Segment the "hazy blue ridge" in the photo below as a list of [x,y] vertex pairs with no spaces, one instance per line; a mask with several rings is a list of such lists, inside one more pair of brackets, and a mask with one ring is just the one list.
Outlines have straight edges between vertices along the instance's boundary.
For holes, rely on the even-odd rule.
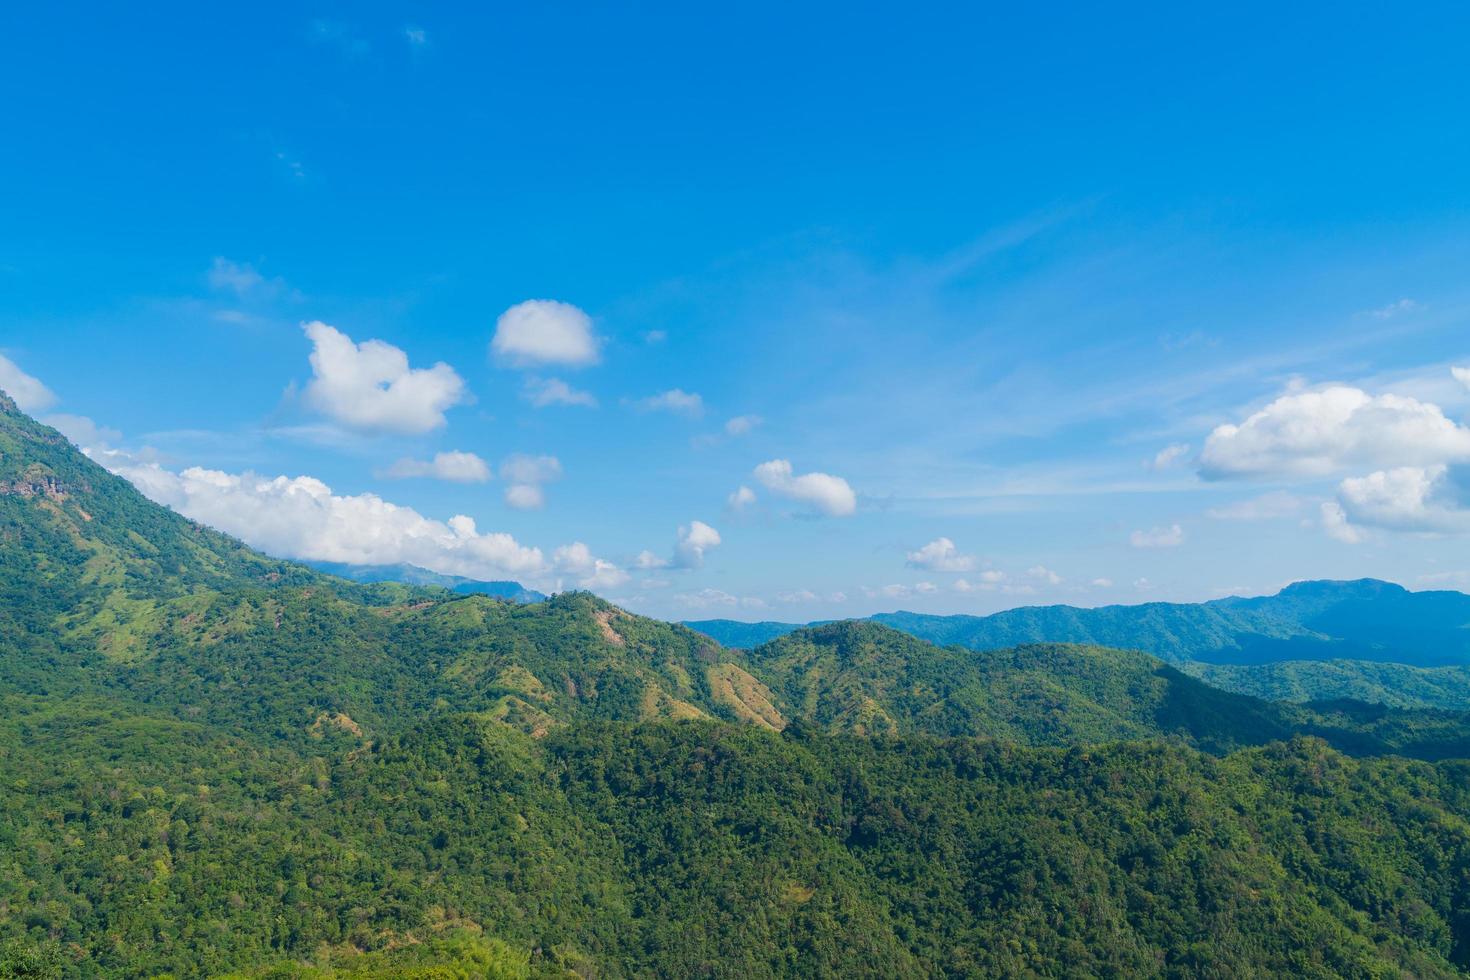
[[546,594],[528,588],[515,581],[485,581],[438,573],[415,565],[405,563],[395,564],[369,565],[307,560],[304,564],[323,572],[354,581],[367,583],[394,582],[419,586],[439,586],[460,594],[479,594],[508,599],[520,603],[542,602],[547,598]]

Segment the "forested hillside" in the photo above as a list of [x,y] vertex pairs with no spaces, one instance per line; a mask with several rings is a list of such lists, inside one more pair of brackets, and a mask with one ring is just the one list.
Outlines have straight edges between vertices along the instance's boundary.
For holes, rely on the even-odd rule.
[[530,604],[398,584],[363,585],[263,556],[153,504],[4,401],[0,413],[0,827],[0,976],[914,976],[1461,975],[1470,962],[1470,780],[1470,723],[1458,712],[1386,710],[1354,702],[1295,706],[1220,691],[1147,655],[1082,645],[1039,644],[991,652],[936,646],[876,623],[838,623],[793,633],[749,652],[727,650],[700,632],[632,615],[582,592]]

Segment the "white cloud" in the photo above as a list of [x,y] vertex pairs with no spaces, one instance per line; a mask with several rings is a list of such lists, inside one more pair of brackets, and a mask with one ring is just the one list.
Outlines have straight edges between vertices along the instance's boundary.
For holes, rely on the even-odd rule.
[[757,597],[739,597],[719,589],[707,588],[695,592],[676,594],[673,598],[679,605],[692,609],[703,609],[725,607],[738,607],[758,609],[766,606],[765,602]]
[[760,416],[747,414],[734,417],[728,420],[724,427],[726,434],[735,437],[746,435],[764,422]]
[[613,563],[595,557],[583,542],[575,542],[556,549],[552,557],[553,565],[558,573],[576,577],[579,588],[588,589],[611,589],[626,583],[631,576]]
[[649,550],[642,551],[635,560],[634,565],[641,570],[651,570],[667,568],[697,569],[702,567],[707,552],[721,545],[721,537],[718,531],[700,520],[691,520],[688,524],[680,526],[677,531],[677,538],[671,558],[664,558]]
[[545,492],[540,486],[528,484],[514,484],[506,487],[503,496],[505,503],[514,509],[521,510],[539,510],[545,506]]
[[570,367],[582,367],[597,363],[600,359],[598,338],[593,334],[591,317],[573,305],[551,300],[529,300],[511,307],[499,316],[491,345],[491,351],[498,361],[518,367],[558,364]]
[[1178,523],[1165,527],[1155,527],[1148,530],[1134,530],[1129,539],[1131,546],[1135,548],[1167,548],[1176,547],[1182,544],[1185,536],[1183,528]]
[[677,387],[655,395],[644,398],[634,402],[635,407],[643,411],[663,411],[695,418],[703,415],[704,405],[701,396],[696,393],[688,393]]
[[1348,520],[1354,523],[1400,531],[1457,533],[1470,530],[1470,468],[1441,465],[1426,467],[1401,467],[1343,480],[1339,487],[1337,502]]
[[1003,586],[1007,578],[1004,572],[996,570],[985,570],[980,572],[976,583],[964,578],[957,579],[952,586],[954,591],[962,593],[995,591]]
[[1179,464],[1190,450],[1190,445],[1183,443],[1170,445],[1160,450],[1149,463],[1149,468],[1159,471],[1165,470]]
[[1111,588],[1113,584],[1112,580],[1104,577],[1092,579],[1091,585],[1100,588]]
[[594,408],[598,406],[597,398],[588,391],[576,389],[560,379],[552,378],[527,378],[522,389],[522,397],[534,406],[539,408],[556,405],[567,406],[581,406]]
[[639,553],[634,563],[639,570],[653,570],[671,567],[672,563],[670,559],[659,556],[650,550],[645,549]]
[[[289,291],[285,280],[279,277],[268,278],[258,271],[255,266],[247,262],[238,262],[222,257],[215,257],[207,275],[207,281],[210,288],[220,292],[229,292],[241,299],[255,298],[266,299],[277,297]],[[227,316],[217,314],[217,318],[227,320]]]
[[10,395],[20,409],[29,413],[43,410],[55,404],[57,399],[53,392],[38,379],[24,372],[11,360],[0,353],[0,390]]
[[1365,538],[1363,532],[1349,523],[1347,516],[1342,507],[1337,501],[1325,501],[1320,506],[1321,523],[1328,536],[1343,543],[1352,544],[1361,543]]
[[977,559],[970,555],[961,554],[952,540],[946,537],[939,537],[920,548],[907,554],[906,564],[910,567],[941,572],[966,572],[974,570],[977,566]]
[[667,339],[667,332],[659,329],[645,331],[642,336],[646,344],[653,345],[660,344]]
[[1470,431],[1447,418],[1436,405],[1389,393],[1372,397],[1360,389],[1339,385],[1317,390],[1293,393],[1280,397],[1238,425],[1228,424],[1217,427],[1209,436],[1200,457],[1200,473],[1208,479],[1287,476],[1321,477],[1352,465],[1396,466],[1403,465],[1427,465],[1470,457]]
[[76,445],[85,449],[102,448],[121,439],[122,435],[119,431],[98,425],[89,417],[60,413],[45,416],[42,421],[58,430]]
[[252,473],[232,474],[195,467],[176,473],[152,463],[139,463],[119,455],[95,454],[98,460],[134,483],[147,496],[195,520],[229,533],[264,551],[289,558],[365,564],[409,563],[443,573],[486,579],[501,576],[542,579],[550,570],[539,548],[523,546],[507,533],[479,533],[474,520],[460,514],[445,522],[427,518],[411,508],[396,505],[370,493],[349,496],[335,495],[325,483],[311,477],[264,477]]
[[1063,583],[1063,578],[1059,575],[1045,566],[1037,565],[1027,570],[1027,575],[1032,579],[1043,584],[1055,586]]
[[701,521],[693,520],[687,525],[680,526],[678,530],[678,539],[675,549],[675,566],[694,569],[702,567],[706,552],[721,544],[721,537],[717,530]]
[[1301,498],[1283,491],[1275,491],[1252,498],[1233,502],[1220,507],[1210,508],[1206,512],[1211,519],[1238,521],[1260,521],[1276,519],[1292,516],[1299,512],[1303,504]]
[[308,405],[339,422],[360,429],[413,434],[426,432],[445,425],[445,410],[466,400],[467,394],[463,379],[448,365],[441,362],[428,369],[412,369],[404,351],[378,339],[356,344],[342,332],[318,320],[303,325],[303,330],[315,347],[309,359],[314,373],[303,394]]
[[223,257],[216,257],[207,276],[209,286],[213,289],[224,291],[230,291],[242,296],[261,286],[266,280],[250,263],[238,263]]
[[404,27],[404,36],[409,45],[414,49],[422,49],[428,46],[429,40],[427,33],[424,29],[412,26]]
[[933,583],[926,581],[917,583],[913,588],[915,592],[921,594],[933,594],[938,592],[939,588]]
[[1367,311],[1368,316],[1378,319],[1389,319],[1404,314],[1416,311],[1420,308],[1420,304],[1412,299],[1408,298],[1403,298],[1397,301],[1392,302],[1373,310]]
[[785,604],[795,604],[810,603],[820,601],[820,597],[815,593],[809,590],[797,590],[778,593],[775,598],[779,602]]
[[534,456],[515,454],[505,459],[500,466],[500,477],[509,483],[504,493],[505,502],[513,508],[523,510],[540,509],[545,503],[543,484],[556,481],[561,478],[563,471],[558,458],[548,455]]
[[808,504],[821,513],[831,516],[848,516],[856,513],[856,495],[846,480],[836,476],[818,472],[794,476],[792,464],[786,459],[776,459],[758,465],[753,472],[761,484],[771,491],[787,498]]
[[486,483],[493,477],[490,468],[477,454],[459,451],[439,452],[431,460],[421,460],[409,458],[400,459],[381,472],[381,476],[394,479],[413,478],[431,478],[450,482],[471,483]]
[[742,485],[727,498],[728,507],[735,512],[741,512],[756,502],[757,496],[749,487]]
[[1464,386],[1470,389],[1470,367],[1454,366],[1451,369],[1452,376]]

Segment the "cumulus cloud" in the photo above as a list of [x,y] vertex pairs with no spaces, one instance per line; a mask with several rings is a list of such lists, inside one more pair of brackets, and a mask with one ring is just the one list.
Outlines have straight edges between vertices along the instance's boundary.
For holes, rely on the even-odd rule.
[[1052,570],[1042,565],[1037,565],[1027,570],[1028,577],[1042,584],[1055,586],[1063,583],[1063,578]]
[[711,526],[699,520],[691,520],[688,524],[679,526],[672,557],[665,558],[649,550],[642,551],[635,560],[635,566],[642,570],[653,570],[667,568],[694,569],[702,568],[707,552],[721,544],[721,537],[718,531]]
[[1191,447],[1183,442],[1167,446],[1159,451],[1148,464],[1151,469],[1158,471],[1166,470],[1180,464],[1189,451]]
[[1155,527],[1148,530],[1134,530],[1129,539],[1131,547],[1144,549],[1153,548],[1166,548],[1177,547],[1183,543],[1185,535],[1183,528],[1177,523],[1166,527]]
[[59,431],[75,444],[84,449],[103,448],[120,440],[123,435],[117,430],[98,425],[90,417],[61,413],[46,416],[41,420]]
[[1455,366],[1451,368],[1452,376],[1463,385],[1470,389],[1470,367]]
[[1283,491],[1275,491],[1251,498],[1237,501],[1218,507],[1206,510],[1207,516],[1217,520],[1244,521],[1260,521],[1276,519],[1292,516],[1299,512],[1303,503],[1299,497]]
[[1208,479],[1293,476],[1321,477],[1353,465],[1396,466],[1427,465],[1470,458],[1470,430],[1448,419],[1437,406],[1409,397],[1387,394],[1372,396],[1357,388],[1340,385],[1284,395],[1240,423],[1218,426],[1209,436],[1200,457],[1200,473]]
[[953,590],[960,593],[981,592],[990,592],[1002,588],[1006,581],[1006,576],[1003,572],[996,570],[985,570],[980,572],[977,581],[972,582],[965,578],[957,579],[952,585]]
[[1347,516],[1341,505],[1336,500],[1323,502],[1320,507],[1321,523],[1328,536],[1343,543],[1352,544],[1361,543],[1364,539],[1363,532],[1349,523]]
[[728,506],[732,511],[739,512],[743,511],[754,504],[757,499],[756,493],[748,487],[743,485],[729,495],[727,499]]
[[817,594],[809,590],[782,591],[776,595],[776,601],[785,604],[798,604],[816,602],[821,599]]
[[527,378],[522,389],[522,397],[535,407],[562,406],[579,406],[595,408],[599,405],[596,397],[587,391],[576,389],[560,379],[552,378]]
[[490,468],[477,454],[459,451],[439,452],[432,459],[424,460],[409,458],[400,459],[381,472],[381,476],[394,479],[415,478],[431,478],[450,482],[471,483],[486,483],[493,477]]
[[1402,531],[1452,533],[1470,531],[1470,467],[1453,467],[1442,464],[1428,467],[1401,467],[1343,480],[1339,487],[1337,502],[1348,521],[1357,524]]
[[615,588],[629,581],[629,575],[614,563],[595,557],[583,542],[575,542],[556,549],[552,557],[553,566],[558,573],[575,577],[579,588],[594,590]]
[[639,400],[632,404],[641,411],[661,411],[696,418],[703,414],[704,408],[702,397],[696,393],[688,393],[677,387]]
[[845,479],[819,472],[796,475],[790,462],[784,459],[776,459],[758,465],[753,472],[757,480],[770,491],[784,497],[807,504],[818,512],[830,516],[848,516],[856,513],[856,495]]
[[939,537],[920,548],[907,554],[907,566],[915,568],[940,572],[966,572],[974,570],[978,563],[974,556],[961,554],[952,540],[946,537]]
[[726,421],[724,428],[727,435],[737,437],[745,435],[752,431],[764,421],[760,416],[747,414],[734,417]]
[[509,484],[504,493],[505,502],[511,507],[522,510],[539,509],[545,505],[544,484],[560,479],[564,470],[556,457],[547,455],[535,456],[516,454],[506,458],[501,464],[499,476]]
[[303,325],[303,330],[315,347],[310,357],[313,375],[304,392],[305,402],[319,412],[343,424],[359,429],[413,434],[426,432],[445,425],[445,410],[466,400],[467,392],[462,378],[443,361],[430,368],[411,369],[406,352],[380,340],[369,340],[357,345],[343,332],[318,320]]
[[653,570],[667,568],[672,565],[672,560],[658,555],[650,550],[644,549],[636,558],[634,564],[639,570]]
[[551,300],[529,300],[511,307],[499,316],[491,345],[492,354],[500,362],[519,368],[555,364],[575,368],[597,363],[600,358],[598,338],[593,334],[591,317],[573,305]]
[[22,370],[12,361],[0,353],[0,389],[10,396],[21,410],[31,413],[45,409],[55,404],[57,399],[53,392],[38,379]]
[[675,563],[678,567],[694,569],[702,567],[706,552],[721,544],[721,537],[717,530],[701,521],[693,520],[687,525],[680,526],[678,530],[678,538],[675,549]]
[[232,474],[195,467],[176,473],[153,463],[141,463],[119,455],[98,455],[98,460],[134,483],[146,495],[188,517],[238,537],[261,550],[288,558],[364,564],[410,563],[442,573],[481,578],[510,577],[540,579],[550,571],[540,549],[523,546],[507,533],[478,531],[474,519],[460,514],[444,522],[428,518],[411,508],[395,505],[373,494],[337,495],[323,482],[308,476],[271,478],[250,473]]

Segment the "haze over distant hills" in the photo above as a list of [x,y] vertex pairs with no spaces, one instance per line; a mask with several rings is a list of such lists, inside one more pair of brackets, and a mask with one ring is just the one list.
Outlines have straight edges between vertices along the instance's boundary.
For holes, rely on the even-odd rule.
[[[1470,664],[1470,595],[1451,591],[1411,592],[1394,583],[1365,579],[1354,581],[1314,581],[1294,583],[1272,596],[1227,598],[1196,604],[1167,603],[1081,608],[1062,605],[1017,608],[986,616],[921,614],[903,611],[873,615],[870,619],[941,645],[955,644],[979,650],[1032,642],[1075,642],[1141,650],[1175,663],[1194,661],[1215,664],[1261,664],[1292,660],[1362,660],[1427,667]],[[731,647],[751,647],[799,628],[802,624],[705,620],[685,623]]]
[[460,576],[442,574],[411,564],[366,565],[321,561],[305,561],[304,564],[323,572],[353,581],[367,583],[396,582],[410,585],[443,587],[457,594],[481,594],[504,598],[520,603],[542,602],[548,596],[538,591],[529,589],[514,581],[483,581]]
[[[1470,708],[1470,596],[1454,591],[1411,592],[1396,584],[1369,580],[1298,582],[1271,596],[1226,598],[1198,604],[1155,603],[1087,609],[1066,606],[1024,607],[982,617],[963,615],[942,616],[903,612],[879,614],[869,619],[934,643],[980,651],[1034,643],[1080,643],[1144,651],[1224,689],[1274,699],[1306,702],[1326,698],[1347,698],[1404,707]],[[802,628],[799,624],[708,620],[685,623],[731,648],[753,648]]]

